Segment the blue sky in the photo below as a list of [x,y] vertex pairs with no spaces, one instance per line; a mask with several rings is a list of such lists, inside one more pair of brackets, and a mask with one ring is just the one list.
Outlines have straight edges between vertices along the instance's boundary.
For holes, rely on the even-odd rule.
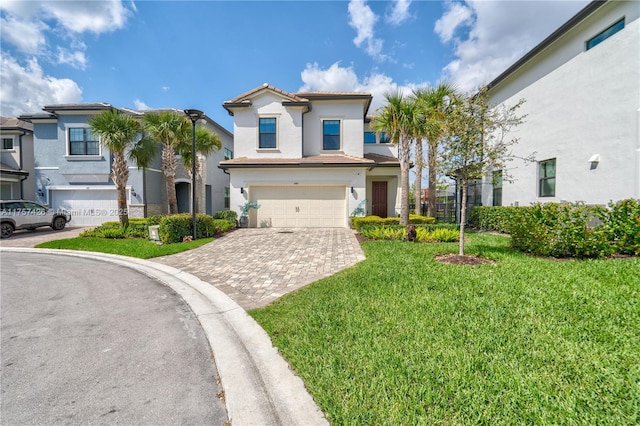
[[221,103],[267,82],[286,91],[357,91],[373,93],[372,113],[384,103],[384,93],[399,88],[408,93],[415,88],[448,80],[467,92],[490,81],[587,4],[587,0],[560,1],[362,1],[67,1],[3,0],[0,4],[0,45],[2,53],[0,76],[0,115],[7,116],[39,112],[44,105],[60,103],[105,102],[116,106],[136,109],[159,108],[198,108],[232,132],[233,123]]

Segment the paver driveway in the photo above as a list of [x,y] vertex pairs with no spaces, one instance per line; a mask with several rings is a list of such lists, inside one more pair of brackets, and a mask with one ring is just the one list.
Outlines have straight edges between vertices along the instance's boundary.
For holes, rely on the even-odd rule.
[[343,228],[257,228],[252,229],[238,229],[199,248],[173,255],[152,259],[156,262],[166,264],[190,273],[220,289],[246,310],[265,306],[285,294],[291,292],[319,279],[329,276],[364,259],[364,255],[354,234],[354,230]]

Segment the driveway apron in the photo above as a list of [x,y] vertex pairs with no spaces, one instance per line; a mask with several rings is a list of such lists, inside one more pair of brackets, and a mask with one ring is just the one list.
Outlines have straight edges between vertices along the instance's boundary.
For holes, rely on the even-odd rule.
[[344,228],[252,228],[250,229],[238,229],[199,248],[173,255],[153,259],[153,261],[171,266],[190,273],[213,285],[225,293],[246,310],[265,306],[282,296],[366,259],[352,230]]

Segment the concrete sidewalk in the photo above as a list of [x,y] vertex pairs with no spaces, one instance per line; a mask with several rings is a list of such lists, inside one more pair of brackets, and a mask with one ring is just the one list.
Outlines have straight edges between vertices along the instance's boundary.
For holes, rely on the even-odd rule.
[[73,256],[109,262],[139,271],[167,285],[182,297],[193,310],[204,330],[212,350],[224,390],[224,399],[232,425],[328,425],[327,421],[307,391],[301,379],[292,373],[287,363],[272,345],[269,337],[259,325],[236,303],[220,290],[188,273],[169,266],[134,258],[105,254],[74,251],[0,247],[0,251],[37,252],[65,256]]

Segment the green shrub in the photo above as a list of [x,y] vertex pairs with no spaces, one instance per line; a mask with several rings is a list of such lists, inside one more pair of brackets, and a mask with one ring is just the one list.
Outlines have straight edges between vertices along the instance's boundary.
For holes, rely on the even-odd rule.
[[222,211],[218,211],[214,216],[215,219],[223,219],[235,223],[237,219],[237,212],[232,210],[224,210]]
[[[159,233],[161,241],[166,244],[171,243],[182,242],[184,237],[192,235],[192,216],[189,214],[175,214],[177,215],[164,216],[160,222]],[[235,223],[224,219],[215,219],[211,216],[203,214],[196,214],[196,223],[197,239],[212,237],[222,232],[235,228]]]
[[471,211],[469,223],[471,225],[487,231],[494,231],[506,233],[510,233],[510,227],[514,214],[522,207],[502,206],[474,206]]
[[580,203],[538,203],[528,207],[519,208],[514,211],[510,227],[513,247],[525,252],[537,255],[559,257],[594,258],[606,256],[612,253],[612,247],[607,238],[604,227],[593,223],[602,212],[599,207],[590,207]]
[[[359,232],[363,226],[370,225],[399,225],[399,217],[392,217],[382,218],[378,216],[373,216],[357,217],[351,217],[351,226]],[[431,217],[424,216],[410,215],[409,222],[413,224],[431,224],[435,223],[435,218]]]
[[[431,224],[427,225],[416,225],[416,235],[417,241],[444,242],[456,241],[459,237],[459,231],[457,225],[451,224]],[[359,234],[368,239],[381,240],[402,240],[406,238],[406,227],[401,225],[363,225]]]
[[616,202],[610,202],[607,209],[602,209],[598,217],[602,221],[605,234],[618,253],[632,255],[640,255],[640,200],[631,199],[627,199]]

